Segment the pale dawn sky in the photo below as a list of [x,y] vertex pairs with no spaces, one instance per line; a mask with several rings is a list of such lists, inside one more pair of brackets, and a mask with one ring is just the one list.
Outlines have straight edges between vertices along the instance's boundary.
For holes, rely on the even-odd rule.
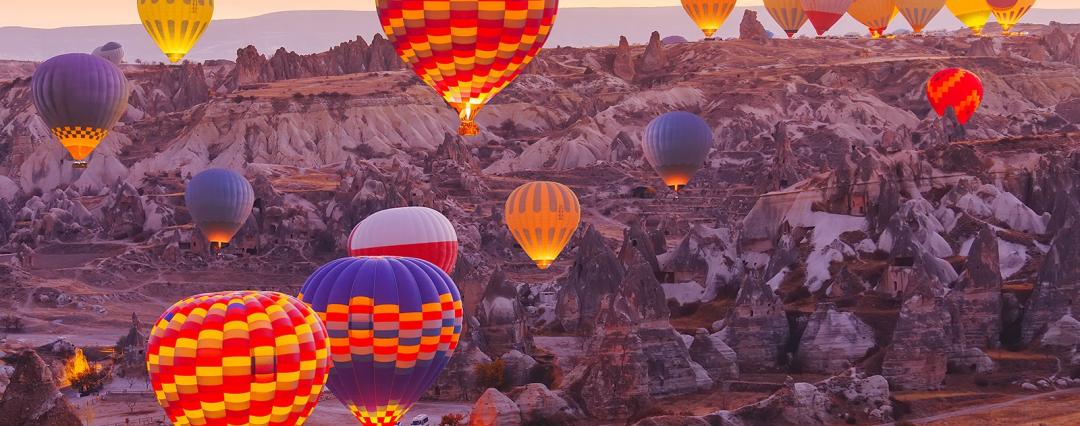
[[[138,23],[134,0],[43,0],[39,1],[6,1],[0,16],[0,26],[17,26],[43,28],[88,25],[133,24]],[[299,2],[295,0],[218,0],[214,18],[239,18],[286,10],[372,10],[374,1],[354,0],[306,0]],[[560,7],[665,6],[679,5],[679,0],[560,0]],[[1064,8],[1077,7],[1077,0],[1037,0],[1035,8]],[[738,0],[738,6],[756,6],[761,4],[761,0]]]

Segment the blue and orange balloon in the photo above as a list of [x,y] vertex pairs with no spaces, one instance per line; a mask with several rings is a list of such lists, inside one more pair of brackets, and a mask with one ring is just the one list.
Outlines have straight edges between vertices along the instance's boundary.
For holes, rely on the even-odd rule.
[[433,383],[449,361],[458,344],[462,327],[463,309],[459,291],[450,277],[435,265],[425,260],[403,257],[352,257],[335,260],[321,267],[305,282],[298,297],[316,311],[328,329],[333,365],[327,383],[329,388],[364,426],[395,426]]
[[187,185],[185,196],[185,203],[195,224],[212,244],[220,246],[228,243],[244,224],[250,215],[254,204],[255,197],[253,188],[243,176],[230,170],[222,169],[208,169],[193,177]]
[[33,100],[39,115],[75,160],[73,167],[85,168],[87,158],[120,119],[127,108],[129,95],[128,81],[119,68],[108,60],[90,54],[74,53],[54,57],[39,65],[33,76],[31,87]]
[[706,122],[697,115],[682,111],[677,111],[664,114],[651,121],[646,129],[642,147],[647,160],[668,186],[677,192],[691,180],[693,176],[702,166],[713,144],[712,130]]

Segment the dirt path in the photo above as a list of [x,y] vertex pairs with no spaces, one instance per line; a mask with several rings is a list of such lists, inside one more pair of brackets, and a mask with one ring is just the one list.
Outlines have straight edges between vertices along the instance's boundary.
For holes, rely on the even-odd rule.
[[[947,420],[956,417],[978,414],[982,414],[1012,406],[1017,404],[1051,398],[1069,395],[1080,395],[1080,388],[1071,388],[1056,391],[1019,397],[1005,402],[986,404],[973,406],[953,411],[916,419],[904,419],[904,421],[914,424],[931,424],[935,422]],[[896,423],[888,423],[887,425],[893,426]]]

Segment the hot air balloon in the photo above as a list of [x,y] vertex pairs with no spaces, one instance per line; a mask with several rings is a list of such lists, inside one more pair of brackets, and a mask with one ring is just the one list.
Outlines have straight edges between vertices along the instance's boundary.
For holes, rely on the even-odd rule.
[[818,36],[824,35],[828,30],[834,26],[847,11],[854,0],[801,0],[804,11],[817,32]]
[[92,55],[100,57],[109,61],[118,66],[122,64],[125,53],[123,48],[119,43],[113,42],[109,42],[104,45],[97,48],[92,52]]
[[211,243],[220,247],[228,243],[247,220],[251,213],[255,198],[253,189],[248,181],[242,176],[230,170],[222,169],[208,169],[193,177],[187,185],[185,196],[185,203],[194,222]]
[[941,71],[934,75],[928,83],[927,90],[928,99],[934,109],[939,115],[944,116],[948,108],[953,108],[961,125],[966,124],[980,105],[984,93],[982,83],[979,77],[970,71],[958,68],[950,68]]
[[642,146],[646,160],[650,163],[667,185],[677,192],[690,181],[693,176],[702,166],[712,146],[713,140],[712,130],[704,120],[692,113],[680,111],[663,114],[652,121],[646,128]]
[[554,182],[537,181],[521,185],[510,194],[506,202],[504,211],[506,224],[517,242],[540,269],[547,269],[558,256],[578,228],[581,215],[581,209],[578,199],[572,190],[564,185]]
[[402,256],[423,259],[433,263],[448,274],[452,273],[456,262],[458,249],[458,238],[452,223],[443,215],[437,211],[423,207],[406,207],[384,210],[374,213],[356,225],[349,237],[349,256]]
[[272,292],[237,291],[197,295],[180,301],[165,311],[152,327],[146,351],[147,368],[156,398],[174,424],[216,426],[241,425],[290,426],[303,424],[316,406],[330,369],[327,332],[319,318],[307,305],[288,295]]
[[807,21],[808,19],[802,6],[801,0],[764,0],[764,5],[769,13],[777,23],[785,32],[789,38],[792,38]]
[[946,0],[946,5],[950,11],[958,19],[976,35],[981,35],[982,30],[989,18],[991,10],[986,0]]
[[916,34],[920,33],[939,12],[945,6],[946,0],[896,0],[896,5],[901,13],[909,23]]
[[715,33],[723,24],[735,7],[736,0],[682,0],[682,5],[687,13],[698,26],[704,34],[707,40],[712,40]]
[[137,0],[138,13],[146,30],[161,50],[171,62],[176,63],[189,53],[212,20],[214,9],[214,0]]
[[87,54],[76,53],[57,56],[40,64],[33,75],[31,86],[33,100],[39,115],[75,160],[73,167],[86,168],[86,159],[96,146],[101,142],[127,109],[129,92],[127,87],[128,81],[122,72],[112,63],[102,58]]
[[895,0],[855,0],[847,11],[852,17],[867,27],[870,33],[872,38],[879,38],[883,36],[893,18],[897,15],[898,11]]
[[414,258],[396,257],[359,257],[339,259],[322,266],[311,275],[302,287],[300,299],[311,306],[325,323],[329,334],[333,367],[326,383],[336,397],[366,426],[394,426],[435,381],[452,356],[458,344],[462,325],[463,309],[459,291],[449,276],[430,262]]
[[988,0],[988,3],[998,23],[1001,25],[1003,34],[1007,35],[1011,34],[1011,30],[1029,10],[1033,7],[1035,0]]
[[444,98],[446,102],[458,111],[461,124],[459,131],[460,135],[477,135],[480,129],[473,120],[481,108],[518,76],[521,71],[535,56],[546,42],[557,13],[558,0],[427,1],[397,0],[376,0],[377,11],[388,39],[395,47],[399,55],[418,76]]

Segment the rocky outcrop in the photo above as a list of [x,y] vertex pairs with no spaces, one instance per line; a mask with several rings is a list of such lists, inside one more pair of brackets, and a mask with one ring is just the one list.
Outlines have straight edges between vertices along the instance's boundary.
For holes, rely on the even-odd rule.
[[397,56],[392,45],[380,34],[376,34],[370,46],[363,38],[358,36],[355,40],[342,43],[326,52],[303,56],[280,47],[269,59],[259,53],[253,45],[237,50],[236,66],[229,76],[226,83],[231,90],[248,84],[272,82],[282,80],[323,76],[333,76],[364,72],[387,71],[403,69],[403,63]]
[[753,41],[764,44],[770,39],[769,34],[758,18],[757,12],[753,10],[745,9],[739,29],[739,39]]
[[993,57],[999,55],[994,46],[994,42],[992,38],[977,38],[971,45],[966,54],[966,56],[984,56]]
[[479,383],[476,366],[491,363],[493,360],[476,346],[468,342],[462,342],[442,373],[437,378],[435,382],[426,392],[425,398],[434,400],[449,401],[472,401],[480,395],[485,390]]
[[1055,237],[1041,268],[1022,323],[1021,336],[1023,342],[1030,343],[1045,331],[1047,324],[1075,311],[1080,312],[1080,278],[1080,244],[1080,219],[1073,218]]
[[784,349],[789,335],[789,325],[781,300],[766,283],[758,279],[746,281],[736,297],[735,306],[723,322],[723,328],[718,332],[718,336],[737,353],[740,371],[744,372],[776,369],[781,365],[782,358],[787,357]]
[[1050,31],[1041,38],[1041,43],[1046,49],[1055,61],[1064,61],[1071,54],[1072,43],[1068,34],[1062,28],[1061,24],[1052,23]]
[[510,394],[520,411],[522,423],[527,425],[532,424],[570,424],[583,418],[581,413],[569,404],[563,397],[549,389],[544,384],[532,383],[516,389]]
[[641,75],[650,75],[660,73],[666,70],[671,64],[668,59],[664,48],[661,42],[661,38],[659,32],[654,31],[652,34],[644,52],[642,56],[638,58],[635,67],[635,73]]
[[949,333],[951,320],[943,295],[943,287],[939,282],[925,274],[919,274],[916,278],[917,286],[903,304],[894,332],[890,346],[886,351],[882,367],[882,375],[888,379],[894,390],[921,390],[936,389],[940,387],[946,374],[948,357],[952,347]]
[[0,423],[13,426],[81,426],[82,422],[74,409],[60,392],[50,370],[42,359],[33,350],[26,350],[9,356],[6,361],[14,367],[14,372],[0,402]]
[[614,75],[626,81],[633,81],[636,75],[636,70],[634,65],[630,46],[626,36],[620,36],[619,44],[615,51],[611,65],[611,70]]
[[810,317],[799,343],[796,360],[803,372],[810,372],[834,374],[849,368],[857,361],[864,357],[875,345],[873,329],[851,313],[838,311],[833,303],[826,302],[818,304],[817,309]]
[[737,354],[718,336],[712,336],[704,329],[699,329],[695,331],[689,350],[690,358],[703,367],[713,381],[718,383],[725,381],[738,379],[739,373]]
[[973,242],[965,264],[965,270],[959,281],[952,288],[947,297],[954,331],[956,351],[962,353],[968,348],[994,348],[1000,345],[1002,304],[1001,295],[1001,276],[998,240],[994,232],[988,225],[984,225]]
[[684,281],[704,277],[706,288],[702,301],[714,300],[719,294],[732,294],[736,292],[740,281],[744,273],[743,266],[731,230],[724,228],[711,228],[697,223],[675,249],[658,257],[661,271],[676,281]]
[[483,297],[478,305],[475,317],[479,323],[479,332],[482,336],[482,345],[486,352],[495,357],[499,357],[508,352],[515,350],[524,353],[531,353],[533,349],[532,335],[529,329],[527,315],[524,307],[520,301],[517,286],[507,281],[505,274],[498,268],[492,275],[485,289]]
[[1058,350],[1070,350],[1076,348],[1080,343],[1080,322],[1071,315],[1067,314],[1056,321],[1048,324],[1046,332],[1041,337],[1039,342],[1041,346],[1051,348]]
[[469,426],[518,426],[522,425],[521,413],[517,404],[505,395],[493,388],[488,388],[481,396],[474,405],[469,417]]

